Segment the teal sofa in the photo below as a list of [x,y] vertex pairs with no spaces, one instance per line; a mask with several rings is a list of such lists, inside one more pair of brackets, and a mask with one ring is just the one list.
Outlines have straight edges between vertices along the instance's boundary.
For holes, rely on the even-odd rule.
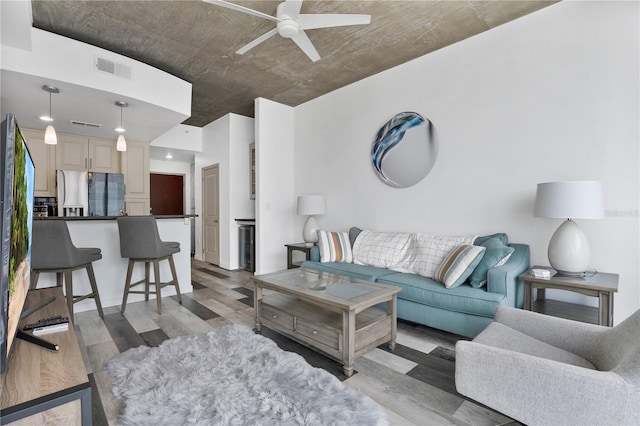
[[517,277],[529,269],[530,263],[529,246],[524,244],[508,244],[515,249],[508,261],[503,265],[489,270],[486,287],[475,288],[466,283],[454,288],[448,288],[430,278],[410,273],[404,273],[378,267],[348,263],[331,262],[321,263],[318,247],[312,247],[309,261],[304,262],[301,267],[401,287],[402,291],[398,294],[397,309],[398,318],[472,338],[476,336],[493,321],[497,306],[507,306],[522,309],[524,301],[524,285]]

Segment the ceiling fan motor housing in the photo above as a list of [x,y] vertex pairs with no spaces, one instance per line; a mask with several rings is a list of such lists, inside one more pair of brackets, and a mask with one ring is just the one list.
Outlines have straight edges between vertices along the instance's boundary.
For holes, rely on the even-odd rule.
[[285,19],[277,23],[277,28],[279,35],[285,38],[291,38],[299,33],[299,24],[295,21],[291,19]]
[[299,33],[299,26],[298,22],[283,12],[285,2],[281,2],[277,7],[276,16],[279,20],[277,24],[277,30],[279,35],[285,38],[291,38]]

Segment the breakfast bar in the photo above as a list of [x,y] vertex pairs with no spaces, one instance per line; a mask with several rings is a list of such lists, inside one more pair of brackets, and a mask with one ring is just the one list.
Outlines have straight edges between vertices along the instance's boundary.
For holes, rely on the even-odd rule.
[[[101,249],[103,259],[93,262],[97,285],[103,307],[121,306],[127,270],[128,259],[121,257],[117,217],[109,216],[87,216],[85,217],[61,217],[33,218],[37,220],[66,220],[73,244],[77,247],[95,247]],[[173,255],[181,293],[192,292],[191,279],[191,229],[190,222],[195,215],[173,215],[171,216],[156,216],[159,235],[162,240],[180,242],[181,251]],[[73,273],[74,294],[88,294],[91,288],[87,274],[82,269]],[[56,273],[42,273],[39,278],[37,288],[56,286]],[[95,303],[91,298],[75,303],[74,312],[80,312],[95,309]],[[133,280],[140,280],[144,278],[144,265],[138,265],[133,272]],[[169,265],[161,262],[160,277],[170,276]],[[128,299],[128,303],[144,300],[144,295],[131,294]],[[174,287],[166,287],[161,294],[165,297],[176,294]],[[149,298],[156,298],[152,293]]]

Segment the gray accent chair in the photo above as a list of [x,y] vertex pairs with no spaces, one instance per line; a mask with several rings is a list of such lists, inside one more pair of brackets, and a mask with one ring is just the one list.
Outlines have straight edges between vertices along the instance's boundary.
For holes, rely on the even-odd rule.
[[[101,248],[78,248],[73,245],[66,222],[58,219],[48,219],[44,220],[34,220],[32,230],[31,266],[32,270],[31,276],[30,289],[36,289],[40,273],[56,273],[56,282],[58,287],[62,286],[64,277],[66,299],[71,321],[74,316],[73,304],[88,298],[94,298],[100,318],[103,318],[103,312],[96,283],[92,262],[102,259]],[[88,294],[79,296],[73,294],[72,271],[86,268],[92,292]]]
[[455,381],[458,392],[527,425],[640,425],[640,310],[613,328],[583,323],[507,307],[498,307],[494,321],[472,341],[458,341],[456,345],[456,364]]
[[[161,288],[171,285],[175,286],[178,302],[182,303],[178,280],[173,257],[174,253],[180,252],[180,242],[164,242],[160,238],[155,217],[149,216],[124,216],[116,218],[119,230],[121,257],[129,259],[121,312],[125,312],[127,299],[129,294],[145,294],[145,300],[149,301],[149,294],[155,294],[157,301],[157,313],[162,314]],[[131,283],[133,269],[136,262],[143,262],[145,266],[145,276],[143,280]],[[159,262],[164,260],[168,260],[172,276],[171,281],[161,282]],[[153,263],[155,292],[150,291],[150,267]],[[136,291],[131,290],[132,287],[145,284],[144,290]]]

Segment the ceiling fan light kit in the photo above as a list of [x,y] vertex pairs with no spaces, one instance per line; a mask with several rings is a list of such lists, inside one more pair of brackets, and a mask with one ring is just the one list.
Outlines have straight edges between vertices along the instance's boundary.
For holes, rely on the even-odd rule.
[[222,0],[204,0],[202,1],[277,22],[276,27],[239,49],[236,53],[243,54],[277,34],[284,38],[290,38],[314,63],[320,59],[319,54],[306,34],[303,30],[344,26],[369,24],[371,20],[371,15],[355,14],[300,14],[302,0],[287,0],[278,5],[275,17],[249,8]]

